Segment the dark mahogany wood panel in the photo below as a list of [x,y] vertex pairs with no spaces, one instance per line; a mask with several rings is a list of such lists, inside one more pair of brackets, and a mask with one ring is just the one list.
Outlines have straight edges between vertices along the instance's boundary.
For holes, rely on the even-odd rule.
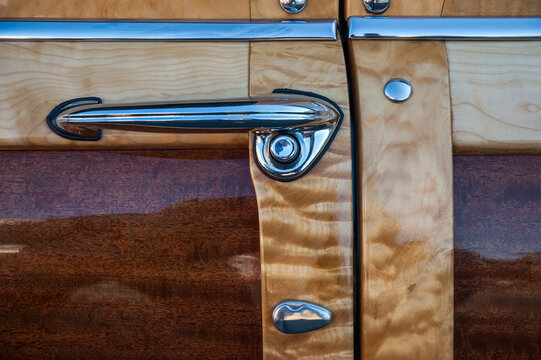
[[250,176],[247,150],[192,150],[188,151],[106,152],[0,152],[0,359],[257,359],[262,357],[260,287],[259,237],[256,199]]
[[454,164],[455,260],[454,264],[455,284],[455,359],[541,359],[541,156],[455,156]]

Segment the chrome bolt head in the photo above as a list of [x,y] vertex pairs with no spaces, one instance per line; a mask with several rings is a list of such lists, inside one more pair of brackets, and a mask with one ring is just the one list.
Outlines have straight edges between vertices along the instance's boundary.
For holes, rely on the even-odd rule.
[[371,13],[377,14],[385,12],[388,8],[390,4],[390,0],[363,0],[366,10]]
[[280,0],[280,4],[283,10],[291,14],[296,14],[300,12],[305,8],[306,4],[306,0]]
[[280,134],[273,138],[270,144],[270,152],[272,157],[277,161],[281,163],[290,163],[296,159],[299,153],[299,149],[300,147],[298,142],[293,136],[285,134]]
[[407,100],[411,97],[412,93],[412,88],[411,84],[407,81],[403,79],[399,78],[395,78],[388,81],[384,88],[384,94],[388,100],[392,102],[399,103],[403,102]]

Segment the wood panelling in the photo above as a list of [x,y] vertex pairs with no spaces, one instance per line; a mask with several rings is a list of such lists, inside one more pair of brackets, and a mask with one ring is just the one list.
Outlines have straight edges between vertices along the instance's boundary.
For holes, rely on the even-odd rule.
[[488,16],[541,16],[541,1],[537,0],[498,0],[482,1],[460,0],[445,0],[442,15],[445,16]]
[[[360,109],[359,128],[360,145],[362,254],[360,277],[362,302],[361,315],[361,354],[363,359],[452,359],[453,355],[452,188],[452,158],[449,92],[445,48],[443,42],[401,41],[350,41],[354,64],[357,108]],[[400,104],[389,102],[382,93],[387,81],[395,77],[407,79],[413,85],[413,96],[405,102]]]
[[103,19],[227,19],[250,19],[250,0],[200,0],[196,1],[188,0],[90,0],[2,0],[0,4],[0,17],[25,18],[80,18]]
[[362,0],[345,0],[345,13],[346,19],[352,16],[369,16],[373,15],[378,16],[440,16],[444,2],[450,0],[391,0],[388,10],[381,14],[374,14],[367,12],[367,11]]
[[251,16],[252,19],[323,19],[338,19],[339,13],[339,6],[340,0],[307,0],[305,8],[299,14],[289,14],[283,10],[280,4],[280,0],[250,0]]
[[541,234],[541,156],[457,156],[454,160],[455,277],[455,355],[457,359],[541,359]]
[[339,0],[308,0],[305,9],[297,14],[288,14],[281,8],[279,0],[201,0],[196,2],[188,0],[162,0],[158,1],[146,0],[97,0],[93,1],[75,0],[59,0],[55,1],[31,0],[5,0],[0,3],[0,17],[9,18],[76,18],[99,19],[251,19],[303,19],[307,18],[322,19],[338,18],[339,8]]
[[247,150],[200,150],[196,151],[98,152],[0,152],[0,317],[0,359],[40,359],[59,358],[112,359],[145,358],[174,359],[257,359],[262,358],[261,331],[259,241],[256,199],[250,177]]
[[453,116],[453,140],[455,152],[462,153],[517,152],[541,152],[541,42],[446,42],[449,64],[449,70]]
[[45,118],[50,111],[61,102],[78,97],[98,96],[108,103],[234,98],[248,97],[248,43],[96,43],[73,42],[56,43],[24,42],[0,42],[0,148],[168,148],[202,146],[229,147],[247,147],[248,134],[217,134],[189,135],[133,133],[106,130],[102,139],[96,142],[81,142],[63,139],[52,132],[46,125]]
[[[330,147],[315,167],[305,176],[292,182],[278,182],[270,179],[261,173],[252,159],[251,170],[257,197],[260,219],[262,282],[263,346],[264,359],[353,359],[353,319],[352,216],[352,188],[350,124],[347,83],[343,53],[340,42],[281,42],[255,43],[251,45],[250,68],[250,96],[258,96],[268,93],[276,88],[289,88],[315,92],[328,97],[337,103],[346,113],[341,127]],[[271,320],[271,312],[278,303],[288,299],[306,300],[326,307],[332,311],[332,321],[328,326],[312,332],[294,335],[281,334],[274,326]]]
[[541,16],[541,2],[538,0],[498,0],[482,1],[460,0],[391,0],[388,10],[381,14],[372,14],[366,11],[362,0],[345,0],[345,5],[346,19],[351,16],[448,16]]

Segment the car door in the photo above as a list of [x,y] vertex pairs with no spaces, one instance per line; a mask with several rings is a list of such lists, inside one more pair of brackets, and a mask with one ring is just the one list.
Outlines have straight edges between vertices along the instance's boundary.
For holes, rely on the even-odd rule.
[[539,261],[541,222],[539,161],[540,143],[539,133],[541,89],[540,1],[530,1],[363,1],[347,0],[345,10],[349,23],[349,61],[354,91],[359,153],[359,202],[361,210],[360,311],[360,359],[538,359],[541,349],[537,335],[541,322]]
[[[353,357],[353,200],[351,131],[345,57],[337,29],[339,1],[308,3],[301,13],[290,14],[276,1],[114,1],[80,2],[8,1],[0,6],[2,40],[0,44],[1,191],[0,260],[0,358],[130,358],[231,359],[337,357]],[[87,124],[72,123],[86,117]]]
[[415,359],[536,358],[540,356],[540,194],[540,1],[500,1],[485,3],[462,1],[281,0],[175,1],[7,1],[0,8],[0,358],[349,359]]

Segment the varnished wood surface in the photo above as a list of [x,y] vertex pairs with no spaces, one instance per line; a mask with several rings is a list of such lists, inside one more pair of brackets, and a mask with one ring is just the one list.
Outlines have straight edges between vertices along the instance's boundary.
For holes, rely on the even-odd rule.
[[450,0],[392,0],[388,9],[383,14],[373,14],[367,11],[362,0],[343,0],[345,3],[345,13],[346,19],[353,16],[440,16],[444,2]]
[[462,153],[541,152],[541,42],[531,41],[525,42],[446,42],[449,66],[453,115],[453,140],[455,152]]
[[197,151],[98,152],[0,152],[0,324],[0,359],[143,359],[257,359],[262,357],[258,218],[255,196],[250,177],[247,150]]
[[[328,97],[337,103],[345,113],[342,125],[330,147],[314,168],[305,176],[292,182],[277,182],[263,175],[251,159],[251,171],[257,196],[260,221],[262,282],[263,346],[264,359],[353,359],[353,325],[352,190],[350,122],[347,84],[343,51],[339,41],[326,42],[286,42],[252,43],[250,57],[250,96],[259,96],[277,88],[289,88],[314,92]],[[294,335],[281,334],[271,322],[271,312],[277,304],[286,299],[306,300],[326,307],[332,311],[332,321],[328,326],[312,332]]]
[[541,2],[538,0],[499,0],[481,1],[459,0],[445,0],[442,13],[443,16],[502,16],[506,17],[513,16],[541,16]]
[[297,14],[288,14],[282,9],[278,0],[204,0],[195,2],[187,0],[162,0],[158,1],[146,0],[97,0],[93,1],[77,0],[59,0],[55,1],[31,0],[6,0],[0,3],[0,17],[9,18],[75,18],[98,19],[229,19],[303,19],[307,18],[316,19],[337,19],[339,10],[339,0],[308,0],[305,9]]
[[23,18],[78,18],[101,19],[223,19],[250,19],[250,0],[200,0],[196,1],[186,0],[94,0],[90,1],[86,0],[2,0],[0,4],[0,17]]
[[541,156],[456,156],[454,161],[455,278],[455,359],[541,359],[541,234]]
[[102,43],[66,42],[60,43],[20,42],[0,42],[0,148],[5,149],[51,148],[56,149],[105,148],[169,148],[211,146],[216,147],[247,147],[248,134],[184,134],[180,135],[113,131],[105,131],[102,140],[95,142],[83,142],[64,139],[53,133],[46,125],[45,118],[52,109],[61,102],[78,97],[95,96],[102,98],[105,103],[223,99],[232,98],[244,98],[248,96],[248,43]]
[[300,13],[294,14],[289,14],[282,9],[279,0],[250,0],[251,18],[254,19],[338,19],[339,13],[339,4],[341,0],[307,0],[305,8]]
[[[453,358],[452,183],[451,121],[445,48],[443,42],[401,41],[351,41],[350,45],[354,62],[356,101],[360,117],[355,120],[359,123],[361,188],[360,192],[362,244],[362,259],[360,268],[361,300],[361,356],[363,360],[376,359],[449,359]],[[392,103],[385,98],[383,91],[386,82],[393,78],[403,78],[411,82],[414,90],[411,99],[401,104]]]
[[541,16],[541,2],[538,0],[498,0],[482,1],[460,0],[391,0],[388,10],[381,14],[372,14],[366,11],[362,0],[344,0],[346,17],[355,16],[475,16],[487,17],[492,16],[501,16],[505,17],[514,16]]

